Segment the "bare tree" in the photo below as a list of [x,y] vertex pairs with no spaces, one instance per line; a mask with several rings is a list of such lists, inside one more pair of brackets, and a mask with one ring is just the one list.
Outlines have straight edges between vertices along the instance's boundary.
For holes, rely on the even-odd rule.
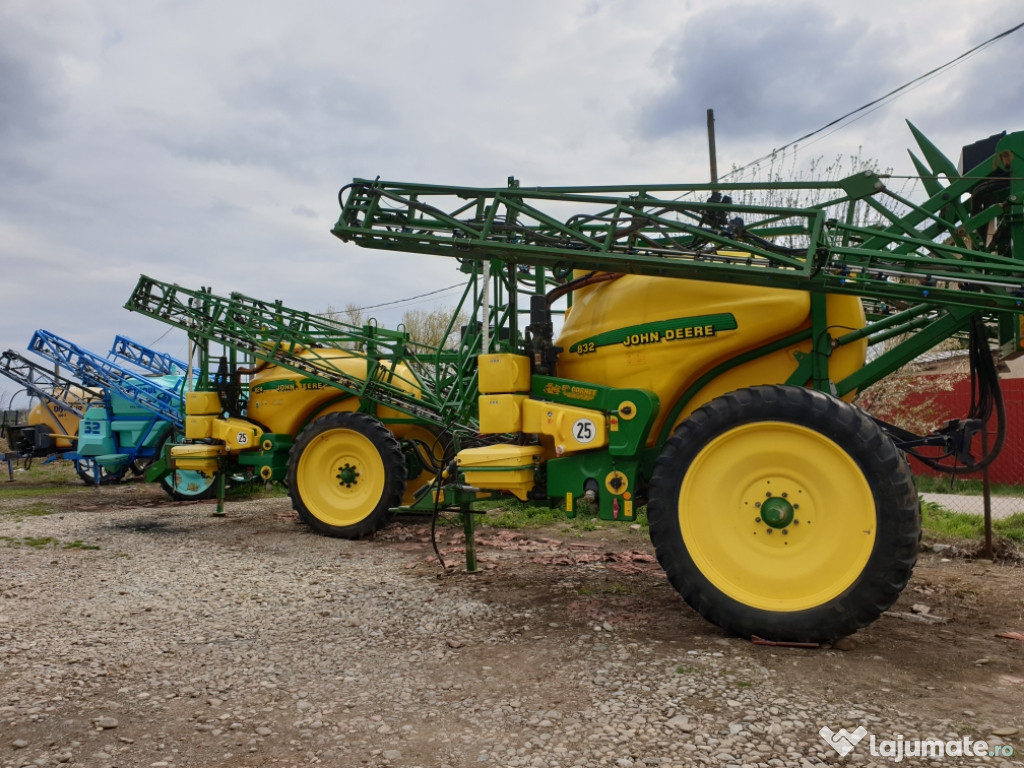
[[405,331],[409,333],[413,342],[434,348],[452,349],[458,346],[459,336],[455,331],[468,322],[466,314],[461,313],[453,318],[454,312],[453,308],[442,307],[431,310],[407,310],[402,316],[402,325]]
[[[782,182],[799,182],[809,185],[802,189],[752,189],[733,194],[735,202],[746,205],[794,208],[819,207],[835,197],[835,191],[812,187],[814,182],[834,183],[859,173],[873,172],[885,177],[892,172],[891,168],[881,169],[876,159],[862,157],[860,148],[851,155],[837,155],[830,160],[820,155],[803,164],[799,163],[799,147],[794,147],[780,152],[774,152],[764,160],[732,171],[730,181],[754,184]],[[876,212],[864,204],[857,204],[851,224],[860,227],[867,227],[884,223]],[[806,246],[806,238],[798,235],[789,235],[779,241],[780,246],[801,247]],[[902,180],[898,193],[904,197],[911,192],[916,180]],[[845,218],[845,210],[835,206],[825,206],[826,215]],[[781,220],[775,224],[801,224],[799,219]],[[748,220],[747,227],[757,222]]]
[[[345,323],[353,327],[353,333],[358,333],[356,329],[360,329],[365,324],[366,320],[362,309],[358,307],[350,301],[346,306],[344,310],[338,310],[330,303],[325,310],[318,314],[323,317]],[[358,351],[363,348],[362,343],[354,339],[345,341],[339,345],[343,348]]]

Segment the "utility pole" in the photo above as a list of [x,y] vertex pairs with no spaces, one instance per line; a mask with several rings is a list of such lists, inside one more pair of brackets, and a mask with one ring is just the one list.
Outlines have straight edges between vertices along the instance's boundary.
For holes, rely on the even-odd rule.
[[718,181],[717,162],[714,125],[714,116],[713,109],[708,108],[707,111],[707,125],[710,161],[710,169],[711,183],[715,185]]

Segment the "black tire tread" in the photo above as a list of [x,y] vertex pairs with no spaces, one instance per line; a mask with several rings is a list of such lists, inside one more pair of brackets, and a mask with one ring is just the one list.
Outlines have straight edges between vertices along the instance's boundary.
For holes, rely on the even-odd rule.
[[[802,387],[775,385],[737,390],[708,402],[681,424],[665,444],[653,472],[648,510],[650,533],[660,563],[670,581],[690,606],[711,622],[740,636],[756,635],[770,641],[821,642],[841,638],[873,622],[894,603],[908,582],[917,558],[920,539],[920,505],[907,458],[869,416],[860,409],[837,398]],[[821,606],[799,612],[772,612],[746,606],[719,592],[698,570],[686,551],[678,520],[678,500],[681,483],[690,462],[711,439],[733,427],[753,421],[791,421],[813,428],[839,445],[857,462],[870,486],[878,516],[874,548],[860,577],[841,595]]]
[[[100,485],[107,485],[119,483],[125,475],[125,471],[110,473],[94,464],[100,471]],[[82,466],[83,462],[75,461],[75,465],[76,473],[85,485],[90,486],[95,486],[95,478],[94,474]]]
[[[359,412],[335,412],[320,417],[311,422],[300,433],[290,451],[286,482],[293,505],[301,521],[318,533],[334,538],[357,539],[367,536],[387,526],[394,517],[393,509],[400,506],[406,485],[406,466],[400,443],[390,431],[375,417]],[[374,444],[384,464],[385,484],[381,497],[373,509],[360,522],[347,526],[330,525],[319,518],[303,501],[300,484],[297,479],[298,465],[302,453],[314,439],[324,432],[337,429],[345,429],[360,433]]]

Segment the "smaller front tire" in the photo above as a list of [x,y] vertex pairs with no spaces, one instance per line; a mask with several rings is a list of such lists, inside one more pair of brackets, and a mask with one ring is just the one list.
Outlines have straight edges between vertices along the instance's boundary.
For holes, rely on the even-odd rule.
[[[194,501],[210,499],[217,496],[217,474],[210,475],[194,470],[172,470],[160,480],[161,486],[167,494],[177,501]],[[155,452],[155,457],[160,457],[168,444],[172,445],[180,443],[180,434],[176,434],[174,430],[168,430],[166,436],[161,439]]]
[[127,466],[122,466],[120,469],[112,471],[98,465],[94,460],[89,459],[87,460],[75,460],[75,466],[76,472],[80,479],[87,485],[92,486],[96,484],[96,472],[99,471],[100,475],[100,485],[106,485],[119,482],[124,476],[127,470]]
[[393,518],[392,509],[401,504],[406,482],[406,464],[399,442],[379,420],[366,414],[355,412],[339,412],[325,415],[313,421],[301,432],[291,450],[288,464],[287,483],[294,507],[302,521],[319,533],[333,537],[351,539],[361,538],[385,527]]
[[217,496],[217,475],[209,475],[193,470],[172,470],[161,482],[162,487],[175,501],[194,501],[210,499]]

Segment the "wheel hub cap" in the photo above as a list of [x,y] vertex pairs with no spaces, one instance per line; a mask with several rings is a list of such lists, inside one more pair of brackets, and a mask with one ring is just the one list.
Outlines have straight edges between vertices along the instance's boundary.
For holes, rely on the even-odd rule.
[[794,518],[794,508],[787,500],[781,497],[771,497],[761,505],[760,516],[763,522],[772,528],[777,529],[781,529],[786,527],[792,523]]
[[337,475],[336,476],[340,483],[346,487],[349,487],[358,482],[359,473],[354,466],[347,463],[344,466],[340,467]]

